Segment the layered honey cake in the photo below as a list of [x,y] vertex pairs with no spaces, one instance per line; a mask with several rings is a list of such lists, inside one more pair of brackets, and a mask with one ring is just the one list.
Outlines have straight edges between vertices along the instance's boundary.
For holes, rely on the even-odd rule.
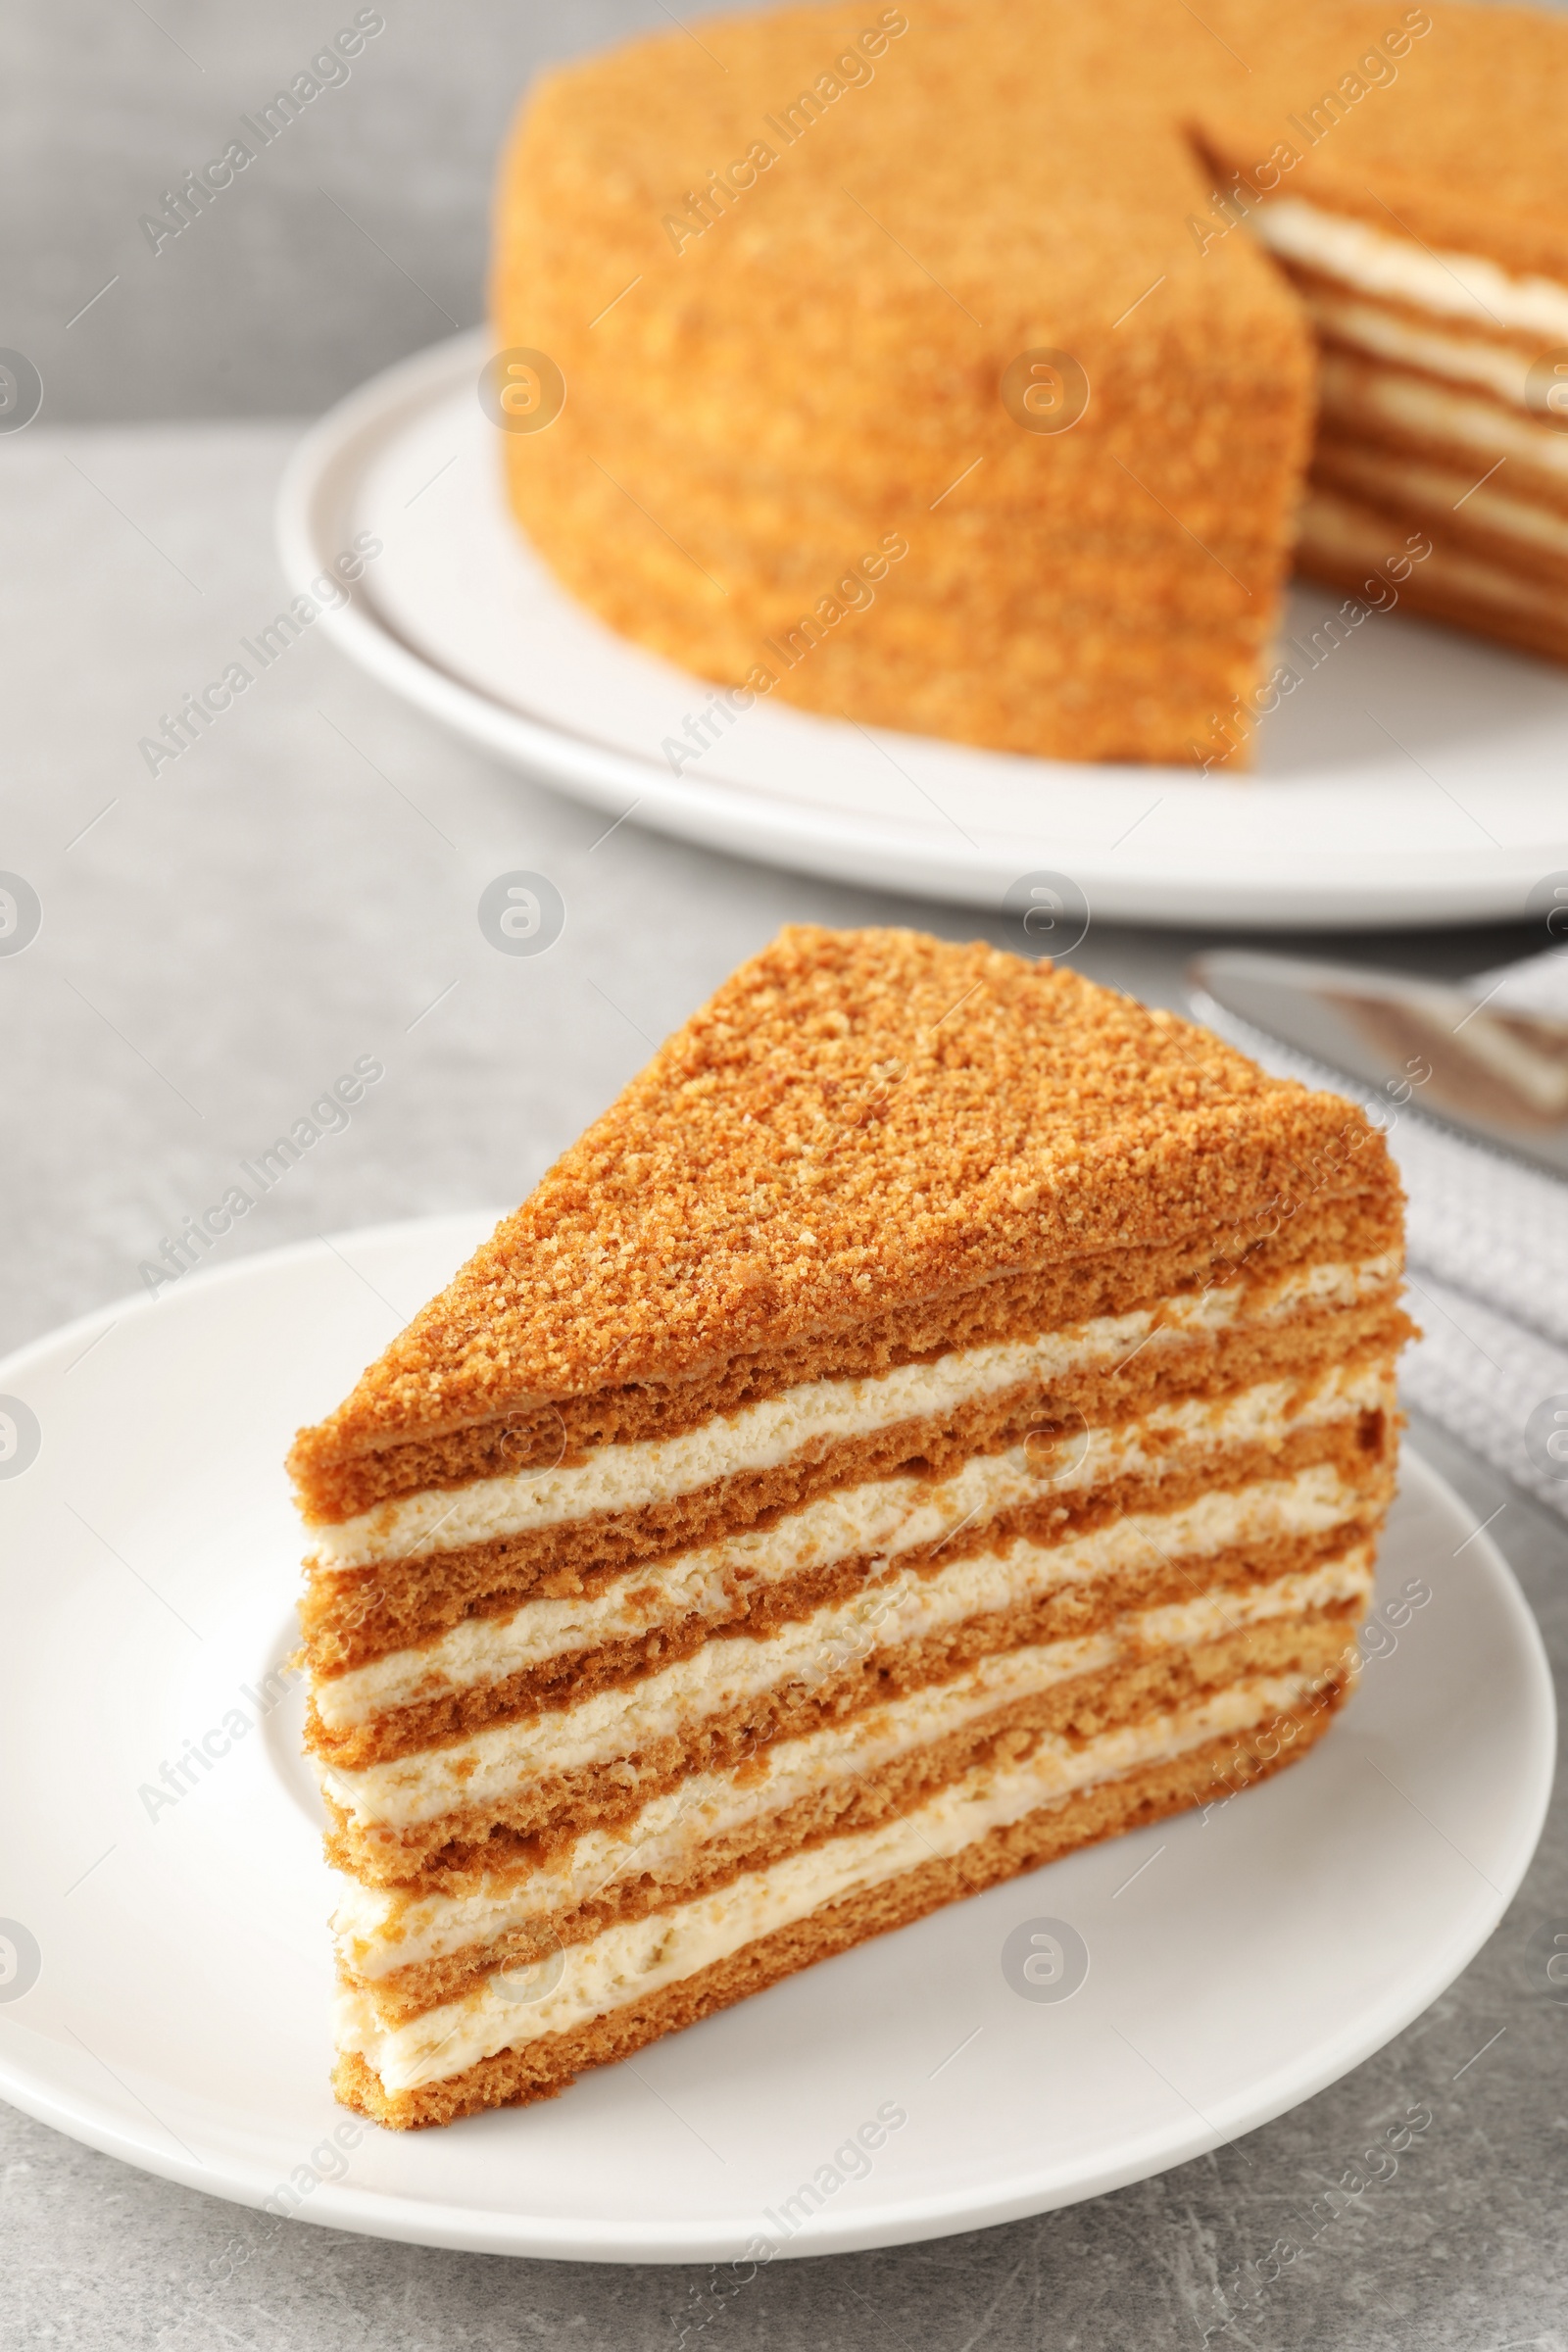
[[1242,1788],[1309,1749],[1348,1691],[1395,1464],[1402,1199],[1381,1136],[1347,1102],[1273,1080],[1210,1035],[1051,966],[906,932],[790,930],[722,986],[290,1458],[311,1544],[302,1612],[312,1693],[308,1730],[343,1887],[337,1915],[339,2098],[399,2129],[534,2099],[809,1964],[1077,1847]]
[[1239,74],[1177,0],[1082,6],[867,3],[705,22],[698,42],[672,30],[549,72],[536,82],[503,164],[490,302],[496,344],[547,353],[565,381],[564,407],[548,429],[500,435],[515,516],[555,574],[609,624],[707,679],[873,724],[1061,758],[1183,760],[1256,678],[1276,613],[1311,428],[1312,343],[1298,304],[1253,240],[1235,237],[1205,257],[1187,229],[1210,183],[1172,103],[1212,58]]
[[534,547],[570,593],[618,631],[728,691],[690,744],[664,743],[677,773],[760,695],[872,724],[1060,759],[1206,762],[1227,727],[1231,770],[1249,762],[1293,549],[1317,576],[1456,621],[1560,657],[1568,636],[1568,22],[1498,6],[1276,0],[988,0],[867,1],[676,27],[544,74],[529,94],[503,161],[492,272],[492,331],[518,375],[518,409],[501,442],[512,508]]

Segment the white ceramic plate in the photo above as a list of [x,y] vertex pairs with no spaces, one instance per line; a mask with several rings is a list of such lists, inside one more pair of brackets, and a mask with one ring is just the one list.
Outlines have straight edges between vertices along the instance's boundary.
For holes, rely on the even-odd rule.
[[[154,2173],[256,2206],[292,2181],[304,2219],[418,2243],[598,2260],[730,2260],[761,2231],[793,2254],[899,2243],[1034,2213],[1142,2179],[1260,2124],[1352,2068],[1426,2008],[1496,1924],[1529,1862],[1547,1799],[1554,1740],[1550,1682],[1534,1623],[1494,1545],[1430,1471],[1408,1457],[1380,1583],[1386,1632],[1350,1709],[1308,1758],[1257,1791],[1064,1861],[821,1966],[540,2105],[406,2137],[366,2128],[347,2157],[331,2149],[328,2031],[330,1892],[313,1788],[298,1755],[299,1690],[268,1707],[267,1674],[290,1651],[298,1540],[278,1463],[296,1424],[321,1413],[491,1226],[466,1215],[377,1230],[238,1262],[80,1323],[0,1365],[19,1446],[0,1467],[0,1786],[6,1792],[0,1901],[0,2092],[44,2122]],[[1019,1997],[1001,1968],[1008,1932],[1046,1918],[1069,1923],[1089,1947],[1088,1980],[1059,2004]],[[889,2104],[907,2118],[794,2235],[768,2221],[842,2149]],[[172,1803],[152,1808],[142,1793],[203,1740],[215,1759]],[[1412,1578],[1432,1595],[1396,1626],[1388,1604]]]
[[[486,340],[469,334],[389,369],[331,412],[302,442],[279,490],[278,542],[289,584],[301,588],[368,530],[385,543],[354,602],[322,616],[344,650],[395,691],[480,747],[594,808],[716,849],[855,883],[1000,909],[1009,887],[1026,875],[1066,875],[1099,917],[1159,923],[1335,927],[1522,919],[1532,885],[1568,865],[1568,676],[1553,666],[1389,612],[1368,618],[1310,672],[1262,729],[1260,772],[1241,782],[1175,768],[1045,762],[827,719],[761,703],[678,776],[661,747],[709,702],[711,688],[612,634],[561,591],[514,529],[503,503],[498,433],[480,411],[476,389]],[[1293,596],[1288,631],[1303,646],[1341,599],[1308,587]]]

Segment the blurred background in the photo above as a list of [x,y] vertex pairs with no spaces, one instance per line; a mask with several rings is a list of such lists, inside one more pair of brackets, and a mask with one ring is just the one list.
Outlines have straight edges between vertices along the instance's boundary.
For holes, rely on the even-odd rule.
[[481,318],[491,179],[498,144],[530,74],[542,65],[673,23],[658,0],[565,0],[564,5],[484,6],[482,0],[374,10],[386,26],[204,216],[198,228],[154,252],[138,224],[182,174],[222,150],[243,115],[269,102],[359,10],[281,0],[267,9],[67,0],[56,9],[5,11],[10,88],[1,172],[9,335],[44,374],[50,422],[312,416],[389,363]]
[[[690,38],[660,0],[572,0],[565,6],[240,4],[60,0],[49,10],[3,6],[8,66],[0,173],[5,300],[0,340],[37,368],[44,405],[27,430],[0,435],[6,719],[0,863],[37,892],[42,925],[26,953],[0,962],[6,1213],[0,1221],[0,1348],[138,1290],[138,1266],[360,1054],[379,1057],[387,1076],[221,1245],[228,1255],[391,1218],[515,1200],[729,969],[787,920],[899,921],[1021,947],[1004,920],[734,863],[556,799],[438,731],[309,634],[183,758],[150,777],[137,743],[279,606],[270,514],[280,468],[305,422],[385,365],[481,319],[492,163],[516,98],[537,67],[652,26]],[[1200,2346],[1219,2280],[1268,2249],[1271,2214],[1338,2177],[1370,2124],[1411,2100],[1443,2101],[1442,2150],[1269,2302],[1259,2343],[1468,2352],[1522,2342],[1563,2351],[1568,2269],[1552,2187],[1562,2170],[1561,2008],[1529,1975],[1529,1939],[1568,1902],[1561,1820],[1489,1950],[1426,2017],[1365,2068],[1240,2145],[1089,2206],[923,2248],[776,2267],[723,2322],[735,2345]],[[291,2229],[146,2178],[0,2108],[0,2232],[12,2277],[0,2344],[312,2346],[677,2345],[707,2274],[512,2264]],[[209,207],[155,251],[141,220],[342,26],[374,19],[360,56]],[[1564,1524],[1433,1428],[1422,1445],[1500,1539],[1560,1654],[1568,1654]],[[1073,962],[1152,1002],[1178,1004],[1198,933],[1093,927]],[[514,867],[549,874],[568,908],[560,945],[532,959],[494,954],[473,916],[485,883]],[[1541,943],[1505,929],[1332,942],[1335,954],[1461,974]]]

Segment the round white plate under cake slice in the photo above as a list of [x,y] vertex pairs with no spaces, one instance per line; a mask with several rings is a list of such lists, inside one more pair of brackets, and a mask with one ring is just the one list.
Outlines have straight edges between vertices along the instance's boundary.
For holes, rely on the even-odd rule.
[[[319,1852],[319,1809],[299,1747],[303,1693],[287,1677],[300,1541],[279,1464],[296,1425],[320,1415],[494,1225],[477,1215],[419,1221],[257,1256],[87,1319],[0,1365],[0,1409],[14,1438],[0,1470],[0,2093],[44,2122],[156,2174],[281,2214],[417,2243],[593,2260],[738,2260],[760,2236],[784,2256],[893,2244],[1032,2214],[1143,2179],[1263,2123],[1362,2061],[1437,1998],[1494,1928],[1531,1860],[1549,1790],[1555,1732],[1549,1676],[1535,1624],[1494,1544],[1430,1470],[1408,1455],[1380,1571],[1377,1629],[1359,1693],[1305,1761],[1235,1800],[1081,1853],[817,1967],[543,2103],[416,2134],[385,2133],[335,2107],[328,2092],[332,1884]],[[1047,1995],[1082,1946],[1088,1973],[1065,1999],[1022,1990],[1020,1950]]]
[[1282,655],[1302,681],[1261,726],[1255,773],[1030,760],[757,703],[690,761],[665,751],[711,703],[713,688],[618,637],[571,601],[530,552],[505,508],[498,433],[478,405],[485,336],[458,337],[384,372],[328,414],[303,440],[280,488],[277,537],[291,594],[332,567],[363,533],[380,542],[350,601],[322,612],[318,624],[372,674],[466,740],[609,815],[779,866],[1002,911],[1011,890],[1035,884],[1105,920],[1259,927],[1354,927],[1523,919],[1534,885],[1568,866],[1568,671],[1391,612],[1326,626],[1345,600],[1307,585],[1292,593]]

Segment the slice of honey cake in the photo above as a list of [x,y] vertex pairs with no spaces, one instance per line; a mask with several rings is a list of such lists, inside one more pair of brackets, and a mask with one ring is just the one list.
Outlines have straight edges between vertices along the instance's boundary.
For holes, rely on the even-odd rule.
[[1394,1466],[1402,1200],[1381,1137],[1349,1103],[1271,1079],[1211,1036],[1052,966],[906,932],[793,930],[729,979],[290,1458],[312,1541],[303,1616],[313,1690],[309,1733],[341,1872],[338,2096],[398,2128],[534,2098],[806,1965],[1002,1879],[1256,1778],[1310,1746],[1348,1691]]

